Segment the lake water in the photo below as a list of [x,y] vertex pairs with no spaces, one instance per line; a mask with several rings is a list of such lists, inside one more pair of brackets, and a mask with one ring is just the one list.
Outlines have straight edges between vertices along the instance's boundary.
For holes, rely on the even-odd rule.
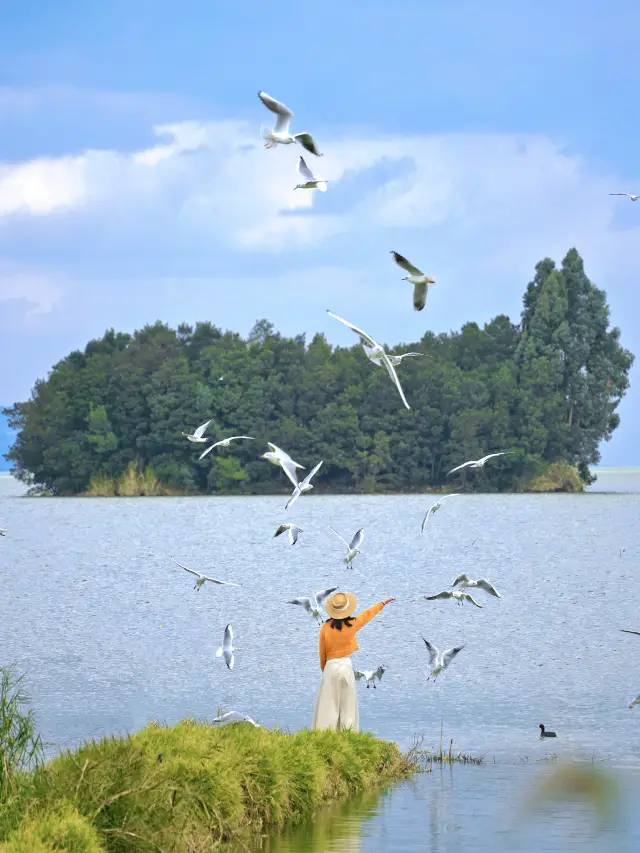
[[[318,682],[317,625],[286,599],[335,584],[356,592],[362,608],[391,594],[398,598],[361,631],[355,663],[363,668],[388,667],[376,691],[359,686],[361,727],[407,748],[420,736],[426,746],[437,747],[443,725],[445,745],[486,759],[486,765],[434,769],[382,794],[340,807],[332,816],[272,844],[269,851],[448,851],[630,851],[640,849],[640,816],[629,804],[640,801],[640,709],[626,707],[640,689],[640,637],[621,633],[620,628],[640,629],[640,523],[640,490],[580,495],[469,495],[445,502],[421,536],[419,527],[430,496],[301,497],[291,516],[304,529],[296,546],[272,535],[283,520],[285,498],[0,499],[0,525],[10,532],[0,540],[0,660],[24,671],[40,728],[52,751],[103,734],[136,730],[154,718],[170,723],[189,715],[212,719],[220,707],[245,711],[265,725],[294,729],[310,725]],[[550,771],[549,754],[595,761],[621,778],[623,794],[622,817],[598,833],[583,807],[560,808],[514,824],[515,808],[542,773]],[[478,592],[481,609],[448,601],[426,602],[422,596],[444,590],[461,571],[491,580],[504,597],[502,601]],[[425,682],[427,658],[421,634],[440,648],[467,645],[436,684]],[[349,539],[362,525],[366,536],[352,572],[341,563],[342,550],[328,523]],[[232,623],[239,648],[233,672],[214,656],[227,621]],[[193,588],[192,577],[172,563],[171,558],[242,586]],[[542,722],[559,733],[556,741],[540,741],[537,725]]]

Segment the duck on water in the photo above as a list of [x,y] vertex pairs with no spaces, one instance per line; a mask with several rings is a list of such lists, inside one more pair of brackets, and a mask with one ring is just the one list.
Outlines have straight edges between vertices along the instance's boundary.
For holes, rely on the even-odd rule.
[[547,731],[545,730],[545,726],[543,724],[539,724],[539,727],[541,731],[540,737],[544,738],[545,737],[554,737],[552,738],[558,737],[556,733],[552,731]]

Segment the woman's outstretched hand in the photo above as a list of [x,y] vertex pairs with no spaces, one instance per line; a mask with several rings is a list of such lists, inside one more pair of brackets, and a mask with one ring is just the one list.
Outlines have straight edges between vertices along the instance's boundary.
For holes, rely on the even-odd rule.
[[386,606],[387,604],[396,600],[395,597],[391,597],[382,601],[383,606]]

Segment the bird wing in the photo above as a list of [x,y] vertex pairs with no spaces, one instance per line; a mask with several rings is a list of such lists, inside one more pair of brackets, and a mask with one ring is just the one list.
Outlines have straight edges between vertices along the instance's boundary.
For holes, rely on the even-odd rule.
[[402,359],[405,357],[419,357],[427,355],[422,353],[416,352],[407,352],[396,357]]
[[500,595],[490,582],[484,579],[478,579],[476,583],[477,587],[496,597],[501,597]]
[[407,401],[401,386],[394,367],[387,354],[383,349],[381,353],[381,359],[388,372],[390,377],[394,383],[406,408],[411,409]]
[[428,510],[423,520],[421,530],[423,531],[426,524],[430,515],[436,506],[438,505],[439,501],[438,501],[432,505]]
[[349,546],[350,550],[358,549],[362,543],[364,536],[364,532],[362,528],[357,531],[352,540]]
[[263,91],[259,91],[258,95],[263,104],[271,111],[277,115],[277,119],[274,129],[275,132],[286,132],[293,116],[292,111],[283,104]]
[[220,442],[218,442],[211,445],[203,451],[203,452],[198,459],[198,461],[199,461],[204,458],[207,454],[211,452],[212,449],[220,444]]
[[426,304],[427,295],[428,291],[428,287],[426,283],[414,284],[413,303],[414,310],[419,311],[423,310]]
[[356,333],[372,347],[382,350],[382,347],[369,335],[358,327],[335,314],[328,309],[327,308],[327,313],[335,319],[336,319]]
[[476,460],[470,460],[450,470],[448,473],[449,474],[466,467],[472,465],[476,464]]
[[297,499],[301,494],[300,488],[296,485],[292,494],[285,506],[286,511]]
[[198,577],[202,577],[200,573],[192,569],[181,564],[173,558],[172,558],[175,563],[182,568],[188,572]]
[[437,657],[439,652],[437,648],[430,643],[423,637],[423,641],[425,642],[428,654],[429,654],[430,664],[433,664]]
[[280,457],[280,466],[283,470],[294,486],[297,490],[299,487],[298,479],[297,479],[295,463],[289,458],[284,458]]
[[298,598],[288,601],[287,603],[301,606],[305,609],[307,613],[312,614],[313,612],[311,601],[307,596],[303,598]]
[[242,585],[234,582],[230,582],[224,581],[207,576],[203,575],[199,575],[206,580],[220,585],[232,585],[238,587]]
[[311,471],[304,479],[302,483],[308,485],[313,477],[317,472],[323,463],[322,459]]
[[333,588],[329,588],[315,593],[315,598],[318,605],[322,605],[327,598],[336,590],[339,588],[334,586]]
[[290,455],[277,446],[271,442],[266,442],[272,449],[274,453],[282,459],[286,459],[296,468],[304,469],[304,466],[300,465],[301,464],[295,462]]
[[420,270],[411,264],[405,257],[391,249],[391,253],[396,263],[406,271],[412,275],[423,275],[424,273]]
[[300,528],[296,525],[290,525],[289,530],[289,536],[290,544],[293,545],[297,542],[300,530]]
[[462,593],[461,596],[464,600],[466,600],[470,602],[474,605],[479,608],[482,608],[482,605],[479,605],[475,600],[471,594],[467,593]]
[[237,436],[232,436],[226,439],[226,441],[230,441],[242,439],[253,440],[255,440],[255,438],[250,436],[244,435],[239,435]]
[[443,663],[442,664],[444,670],[447,667],[458,653],[465,647],[461,646],[450,649],[444,652],[442,658]]
[[349,552],[351,549],[349,545],[346,541],[334,528],[329,525],[330,528],[334,533],[343,543]]
[[309,181],[315,181],[316,179],[312,172],[307,165],[303,157],[301,155],[298,160],[297,168],[299,173]]
[[463,581],[469,581],[469,576],[465,573],[463,573],[457,577],[452,584],[452,587],[454,587],[461,583]]
[[364,672],[354,668],[353,672],[356,679],[357,680],[364,678],[366,679],[366,675]]
[[379,666],[375,672],[374,674],[378,679],[380,682],[385,671],[385,667],[381,666]]
[[289,524],[281,524],[277,529],[274,535],[274,538],[280,535],[287,530],[291,528]]
[[223,656],[228,669],[232,670],[234,665],[234,655],[231,651],[224,649],[223,652]]
[[202,437],[204,432],[208,426],[211,422],[212,418],[205,423],[201,425],[194,431],[193,435],[197,438],[201,438]]
[[635,631],[627,629],[619,629],[623,632],[632,634],[640,636],[640,631]]
[[448,590],[445,590],[433,596],[425,596],[426,600],[447,599],[453,597],[453,593]]
[[371,347],[364,343],[362,343],[362,346],[368,359],[375,364],[379,366],[381,359],[378,348]]
[[223,650],[229,650],[232,648],[233,638],[233,633],[232,628],[230,624],[228,624],[225,629],[222,646]]
[[627,193],[610,193],[610,195],[615,196],[629,196],[629,194]]
[[308,132],[301,132],[303,133],[294,134],[294,139],[308,151],[317,156],[324,156],[319,151],[313,138]]
[[490,458],[497,457],[501,455],[505,455],[506,452],[497,452],[499,453],[495,453],[489,454],[483,457],[479,460],[477,461],[480,463],[484,463],[490,459]]

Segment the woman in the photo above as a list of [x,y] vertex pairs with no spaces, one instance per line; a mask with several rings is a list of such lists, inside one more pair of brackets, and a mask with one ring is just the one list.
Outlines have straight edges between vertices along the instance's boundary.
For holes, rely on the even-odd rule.
[[323,673],[316,703],[312,729],[328,729],[336,730],[349,728],[356,732],[359,730],[358,708],[354,674],[350,654],[359,648],[355,633],[382,610],[385,605],[396,599],[391,597],[368,608],[356,616],[352,615],[356,608],[356,597],[353,593],[337,592],[325,601],[325,609],[330,618],[321,627],[319,637],[319,655],[321,669]]

